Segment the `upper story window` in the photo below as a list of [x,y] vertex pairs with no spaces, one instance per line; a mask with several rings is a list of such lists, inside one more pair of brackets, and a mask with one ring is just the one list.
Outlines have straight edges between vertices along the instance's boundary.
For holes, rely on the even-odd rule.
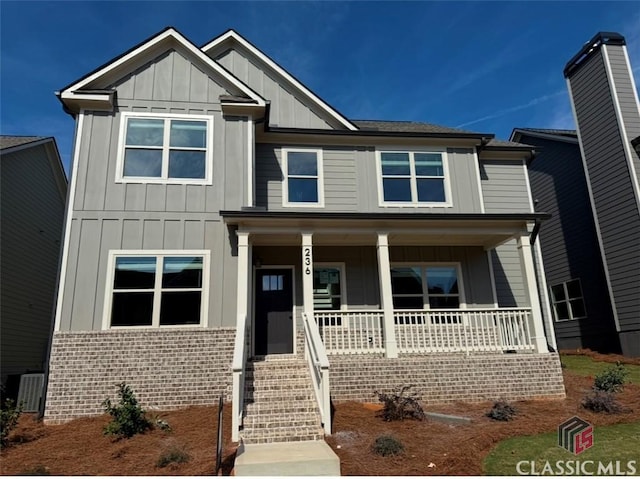
[[320,207],[324,206],[322,150],[308,149],[282,149],[283,159],[284,180],[283,185],[283,204],[286,206],[303,206]]
[[379,163],[379,194],[381,206],[451,206],[450,199],[447,158],[445,151],[380,151],[378,155]]
[[551,286],[551,297],[553,305],[554,316],[556,321],[572,320],[586,317],[586,311],[584,303],[580,280],[574,279],[569,281]]
[[104,323],[104,328],[123,327],[149,327],[201,325],[205,316],[206,300],[206,280],[208,272],[208,252],[163,251],[156,253],[143,251],[138,253],[120,252],[111,252],[110,266],[105,303],[106,307]]
[[122,114],[117,176],[117,182],[154,182],[211,184],[211,168],[212,148],[210,139],[212,135],[212,118],[204,116],[157,115],[126,112]]

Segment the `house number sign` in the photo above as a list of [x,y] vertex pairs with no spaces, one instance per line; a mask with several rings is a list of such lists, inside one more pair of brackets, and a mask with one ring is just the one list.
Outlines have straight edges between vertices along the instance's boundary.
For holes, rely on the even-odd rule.
[[304,271],[305,275],[311,275],[312,253],[312,251],[310,247],[304,247],[303,250],[303,259]]

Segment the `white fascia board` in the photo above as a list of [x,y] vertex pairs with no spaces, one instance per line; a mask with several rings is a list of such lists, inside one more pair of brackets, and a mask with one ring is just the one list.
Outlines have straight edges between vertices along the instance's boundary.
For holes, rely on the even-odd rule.
[[213,40],[201,48],[203,53],[205,53],[231,39],[235,40],[257,58],[268,66],[305,96],[350,130],[355,131],[360,130],[356,126],[307,88],[267,56],[251,44],[240,35],[233,30],[229,31]]
[[161,33],[144,44],[118,59],[91,75],[65,89],[61,94],[61,98],[64,100],[68,94],[73,94],[78,90],[80,90],[111,71],[133,60],[140,55],[164,41],[171,38],[182,46],[217,73],[226,79],[230,83],[252,99],[256,101],[259,106],[266,106],[265,100],[259,95],[224,68],[205,54],[178,32],[172,28],[170,28]]

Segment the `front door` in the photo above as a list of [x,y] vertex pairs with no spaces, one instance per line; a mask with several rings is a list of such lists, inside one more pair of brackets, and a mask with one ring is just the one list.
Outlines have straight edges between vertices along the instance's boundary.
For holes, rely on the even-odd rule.
[[278,354],[293,353],[293,308],[292,269],[256,269],[255,300],[254,347],[255,355]]

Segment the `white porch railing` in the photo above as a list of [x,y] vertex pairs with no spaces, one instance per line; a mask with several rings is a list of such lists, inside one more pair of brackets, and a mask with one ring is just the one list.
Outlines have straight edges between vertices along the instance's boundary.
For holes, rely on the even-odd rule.
[[303,312],[302,315],[304,325],[305,345],[305,354],[310,370],[314,390],[316,398],[320,411],[325,433],[331,435],[331,414],[330,395],[329,372],[329,363],[323,342],[320,337],[317,325],[314,320],[313,315],[309,315]]
[[498,308],[497,309],[449,310],[394,310],[396,339],[399,352],[453,352],[532,351],[536,349],[531,337],[529,325],[531,310],[527,308],[512,309]]
[[383,324],[383,310],[337,310],[335,311],[314,311],[314,317],[327,353],[334,354],[384,353]]
[[232,441],[236,442],[239,441],[239,434],[244,408],[244,391],[245,369],[248,347],[247,348],[248,334],[248,327],[246,315],[238,315],[232,364]]

